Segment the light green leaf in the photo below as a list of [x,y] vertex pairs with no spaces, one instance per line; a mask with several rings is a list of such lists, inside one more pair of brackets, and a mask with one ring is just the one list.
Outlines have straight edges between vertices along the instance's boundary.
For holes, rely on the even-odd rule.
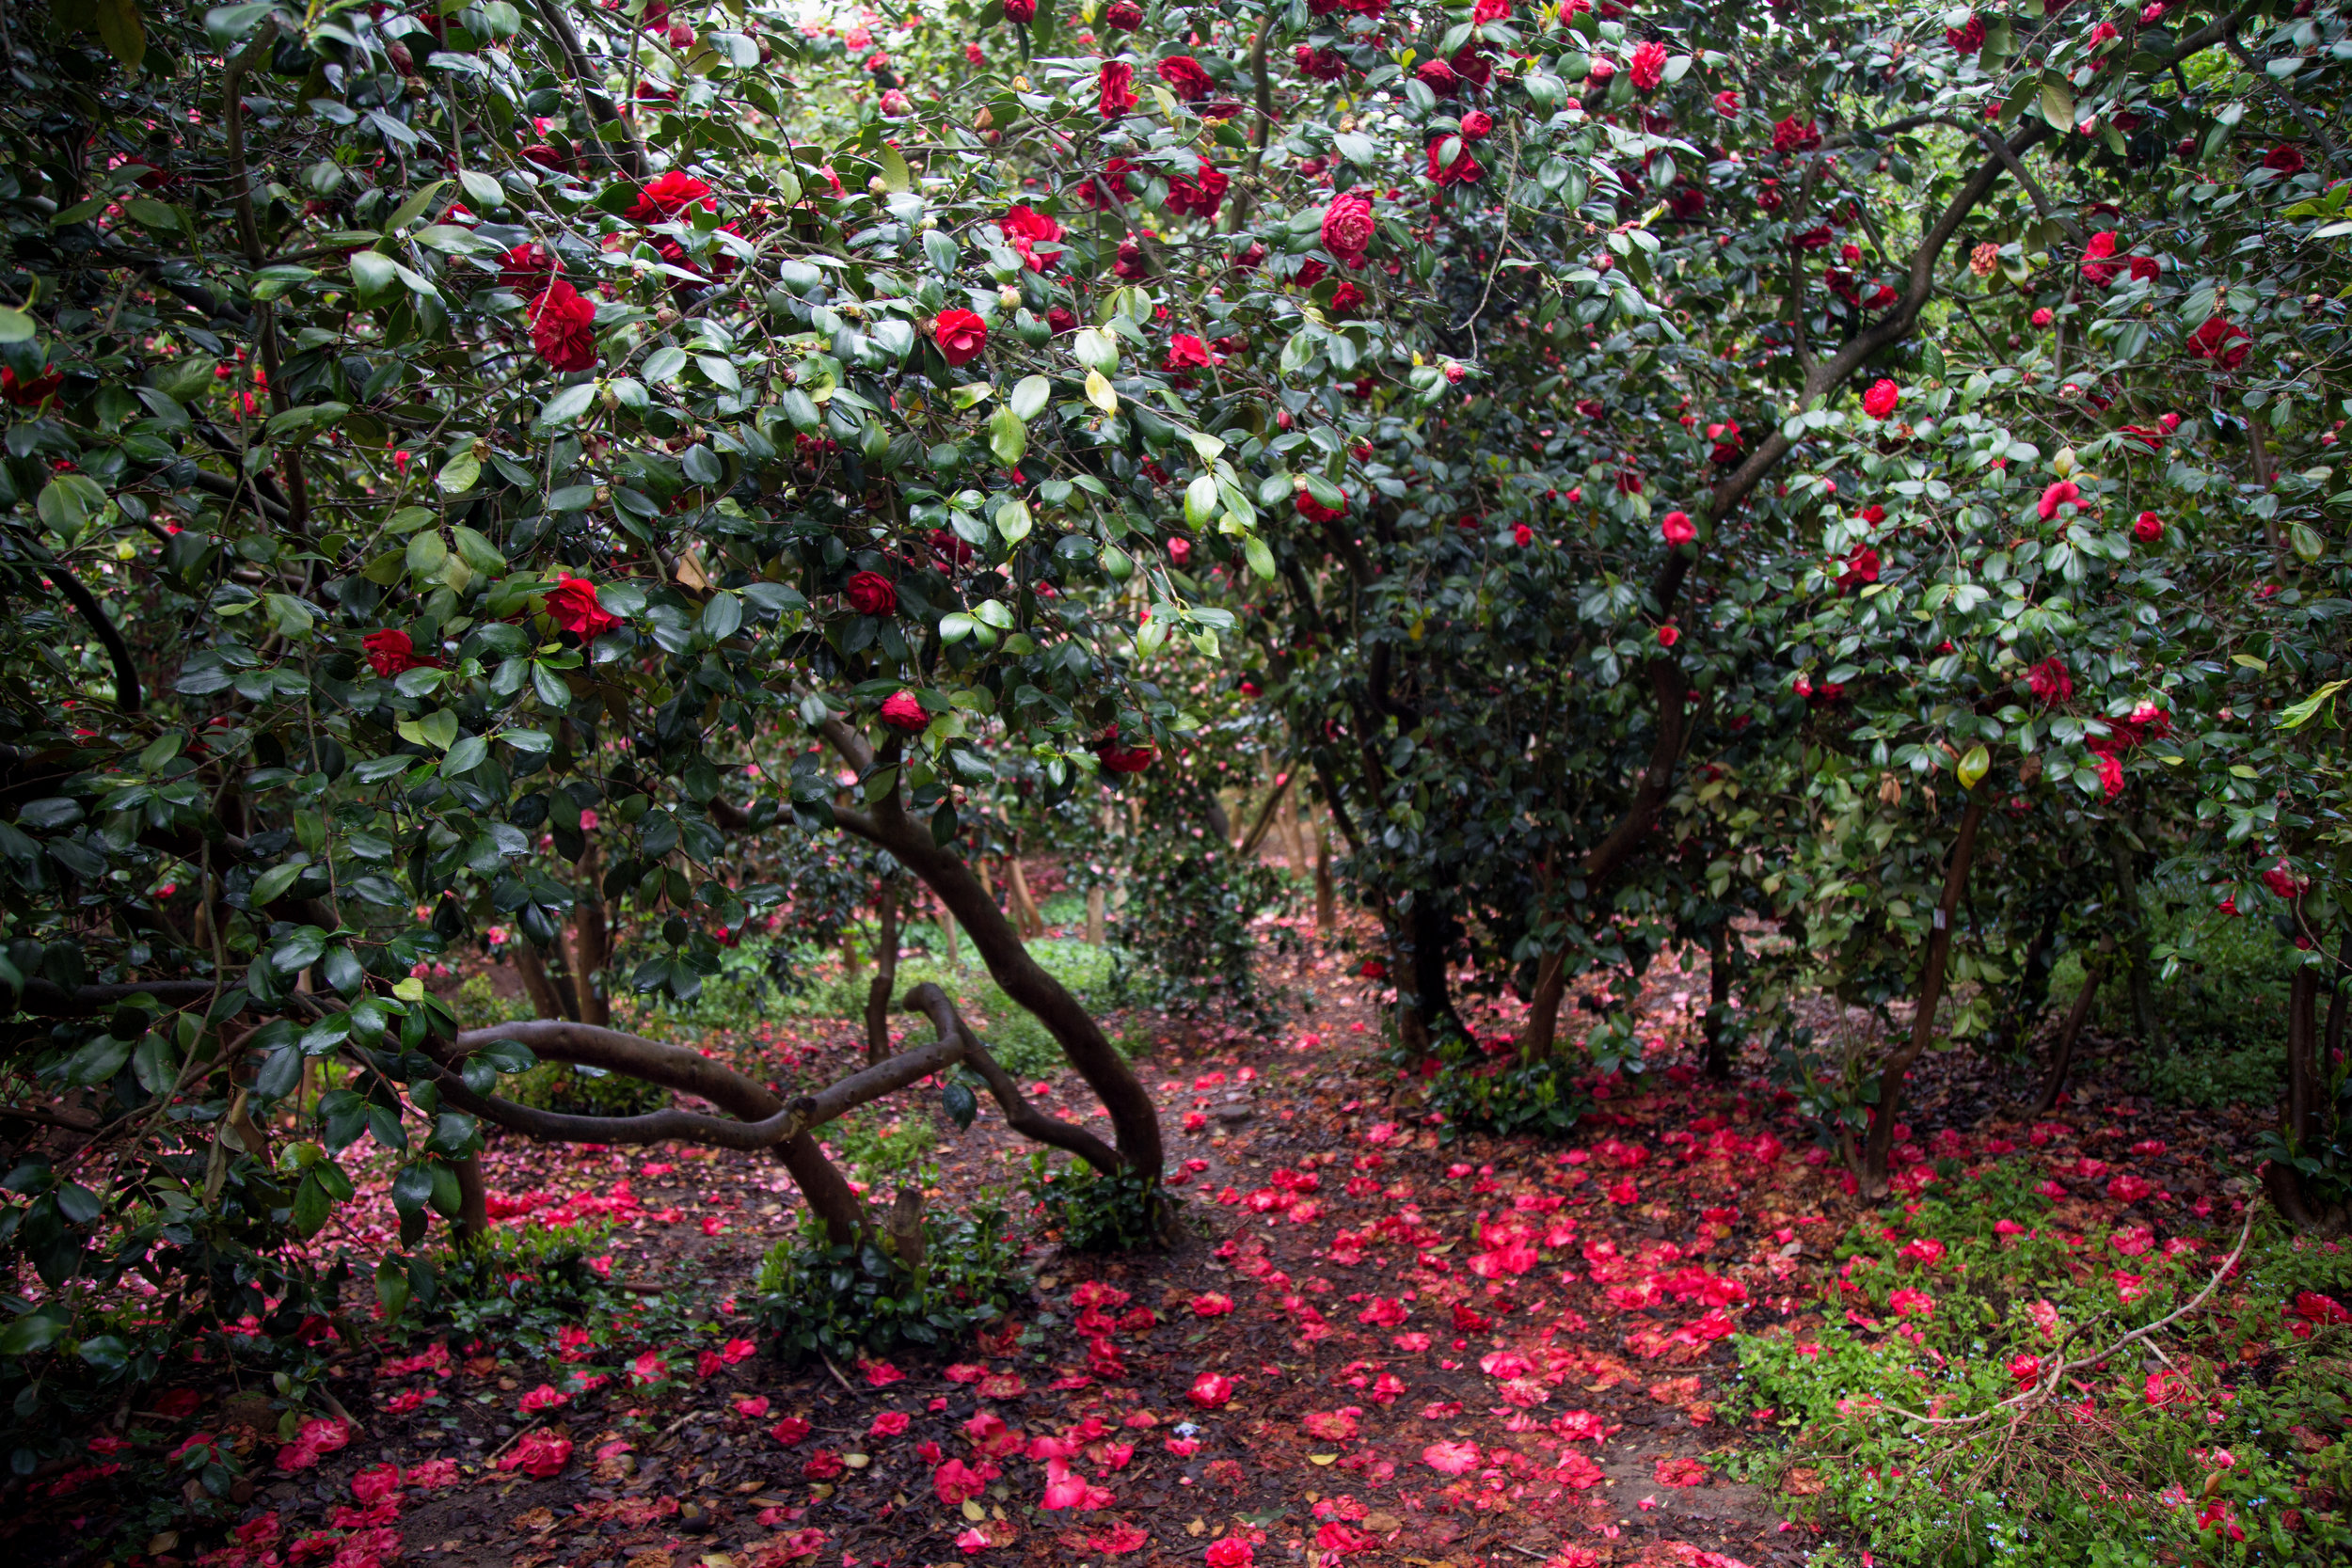
[[1045,376],[1032,374],[1022,379],[1013,388],[1008,401],[1008,407],[1023,421],[1033,420],[1045,408],[1051,394],[1050,383]]
[[472,450],[469,449],[447,462],[437,474],[436,484],[444,494],[456,495],[469,491],[481,477],[482,462]]
[[997,531],[1008,546],[1018,546],[1032,531],[1033,521],[1025,501],[1016,497],[1008,497],[995,512],[994,520]]
[[1025,420],[1009,405],[1000,405],[989,422],[989,445],[1001,463],[1009,467],[1018,463],[1026,451],[1026,433]]

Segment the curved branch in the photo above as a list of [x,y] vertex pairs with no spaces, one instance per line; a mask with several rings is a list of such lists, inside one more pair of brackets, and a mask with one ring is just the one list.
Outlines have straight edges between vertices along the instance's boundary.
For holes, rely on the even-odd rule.
[[101,603],[73,577],[70,568],[60,563],[53,563],[49,578],[80,612],[99,641],[105,646],[116,672],[116,706],[123,713],[139,713],[143,705],[141,683],[129,647],[105,612]]
[[907,994],[905,1010],[929,1017],[944,1041],[953,1039],[961,1041],[963,1062],[981,1076],[1005,1113],[1008,1126],[1024,1136],[1076,1155],[1105,1175],[1116,1175],[1125,1167],[1116,1151],[1081,1128],[1041,1112],[1031,1104],[962,1019],[949,997],[936,983],[925,982]]

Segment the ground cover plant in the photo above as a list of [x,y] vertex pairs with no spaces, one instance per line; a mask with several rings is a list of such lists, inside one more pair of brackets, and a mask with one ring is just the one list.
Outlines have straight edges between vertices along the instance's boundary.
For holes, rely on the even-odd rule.
[[2352,1197],[2352,834],[2346,831],[2347,12],[2319,0],[2013,5],[1036,0],[915,6],[99,1],[8,8],[0,202],[0,1443],[8,1539],[41,1562],[922,1562],[1019,1558],[1440,1562],[2335,1561],[2346,1547],[2342,1398]]

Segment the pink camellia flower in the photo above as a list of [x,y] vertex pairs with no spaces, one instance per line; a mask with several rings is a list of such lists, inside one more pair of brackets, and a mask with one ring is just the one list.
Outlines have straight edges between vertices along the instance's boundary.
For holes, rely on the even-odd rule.
[[1203,1372],[1199,1375],[1187,1391],[1187,1400],[1196,1406],[1206,1409],[1219,1408],[1230,1402],[1237,1390],[1236,1381],[1230,1376],[1213,1372]]
[[570,1397],[549,1385],[543,1384],[521,1396],[518,1402],[518,1409],[525,1413],[534,1413],[568,1404]]
[[1254,1568],[1254,1549],[1249,1543],[1238,1537],[1230,1536],[1211,1543],[1204,1555],[1208,1568]]
[[1680,511],[1673,511],[1666,514],[1661,524],[1661,536],[1670,547],[1677,547],[1692,543],[1696,539],[1696,531],[1688,515]]
[[2070,504],[2080,505],[2081,494],[2079,486],[2069,479],[2054,483],[2046,487],[2037,505],[2037,515],[2044,521],[2053,520],[2061,505]]
[[1889,1299],[1890,1307],[1899,1316],[1907,1318],[1912,1316],[1930,1317],[1933,1315],[1934,1300],[1928,1293],[1905,1287],[1892,1292]]
[[361,1471],[353,1478],[350,1487],[355,1498],[363,1505],[372,1505],[397,1492],[402,1481],[402,1472],[397,1465],[384,1464]]
[[1864,410],[1871,419],[1883,420],[1895,411],[1900,395],[1900,388],[1892,380],[1881,379],[1867,391],[1864,398]]
[[1230,1314],[1233,1309],[1234,1305],[1231,1297],[1220,1292],[1211,1291],[1195,1296],[1191,1303],[1191,1308],[1196,1317],[1206,1319]]
[[892,1437],[902,1435],[909,1428],[911,1418],[906,1412],[885,1411],[876,1415],[869,1428],[868,1436],[877,1437]]
[[1443,1441],[1426,1446],[1422,1452],[1423,1462],[1442,1475],[1459,1476],[1475,1467],[1480,1463],[1480,1451],[1474,1443],[1467,1441]]
[[918,732],[927,727],[930,721],[914,693],[908,690],[901,690],[893,694],[882,704],[880,716],[887,726],[904,732]]
[[2148,1374],[2143,1388],[2144,1399],[2149,1405],[2161,1408],[2186,1404],[2196,1401],[2196,1391],[2185,1373],[2176,1369],[2167,1368]]

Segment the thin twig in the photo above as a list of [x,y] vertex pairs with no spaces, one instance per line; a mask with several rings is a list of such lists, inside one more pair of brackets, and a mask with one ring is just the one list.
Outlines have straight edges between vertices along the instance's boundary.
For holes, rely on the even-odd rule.
[[1907,1418],[1928,1424],[1953,1427],[1972,1425],[2010,1408],[2022,1412],[2046,1402],[2068,1372],[2106,1362],[2130,1344],[2142,1339],[2199,1308],[2232,1273],[2249,1240],[2258,1210],[2249,1206],[2244,1227],[2233,1251],[2195,1297],[2165,1317],[2127,1334],[2095,1354],[2073,1360],[2059,1359],[2033,1386],[1984,1411],[1963,1418],[1940,1418],[1889,1404],[1884,1407]]
[[857,1392],[846,1377],[826,1353],[820,1350],[819,1354],[828,1370],[846,1391],[855,1398]]

